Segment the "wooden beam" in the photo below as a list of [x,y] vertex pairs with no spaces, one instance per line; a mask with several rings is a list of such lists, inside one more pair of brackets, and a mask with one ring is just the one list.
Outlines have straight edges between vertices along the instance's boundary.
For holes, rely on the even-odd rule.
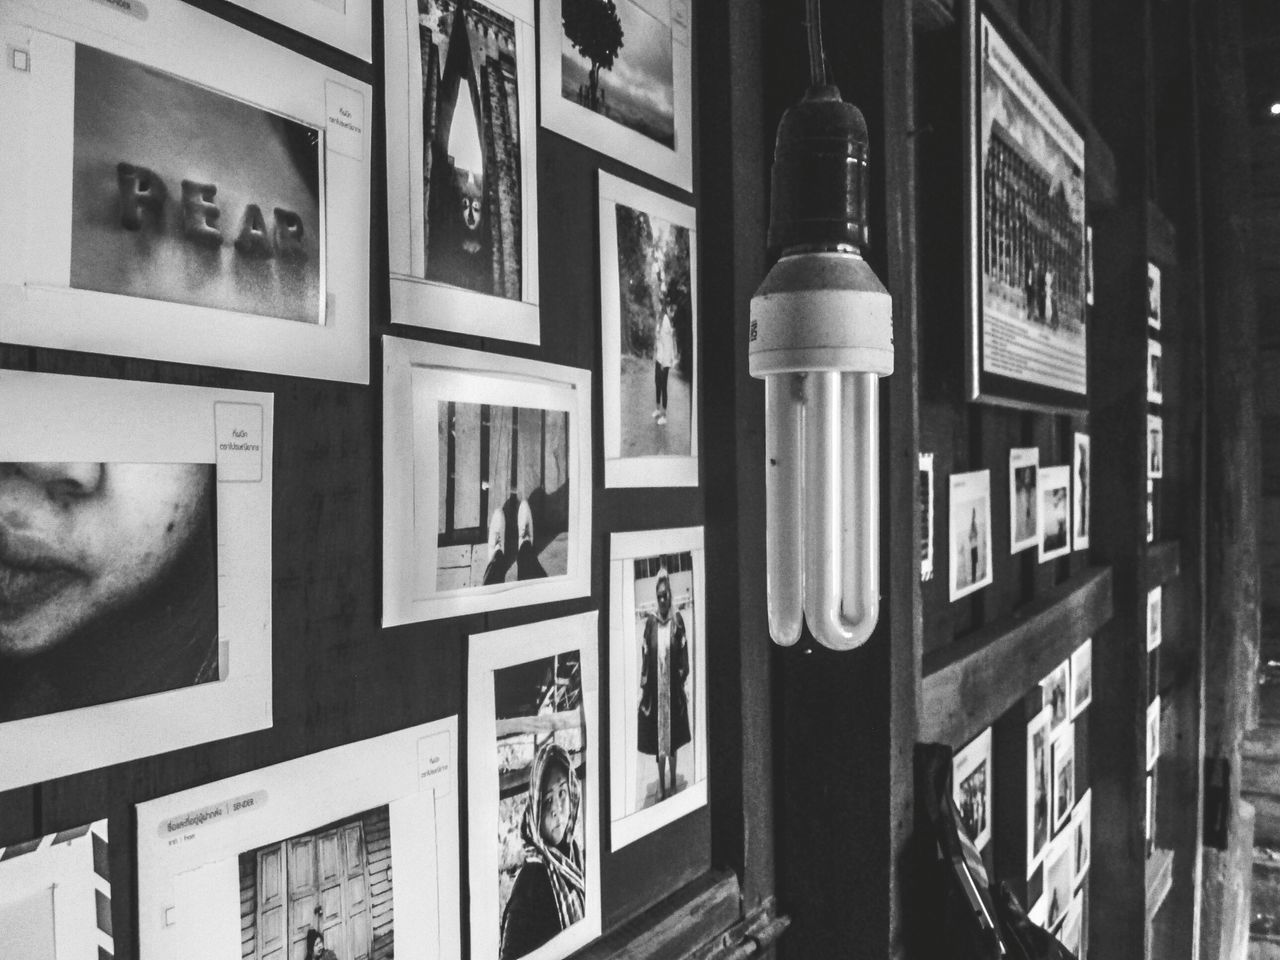
[[1153,544],[1147,548],[1147,589],[1172,582],[1181,575],[1181,543],[1177,540],[1165,540]]
[[925,657],[923,695],[919,736],[922,742],[942,742],[957,748],[994,722],[1087,638],[1091,636],[1112,617],[1112,581],[1110,568],[1090,568],[1022,608],[1014,615],[982,629]]
[[708,873],[622,925],[575,956],[575,960],[674,960],[685,957],[731,928],[738,922],[740,889],[736,875],[731,870]]

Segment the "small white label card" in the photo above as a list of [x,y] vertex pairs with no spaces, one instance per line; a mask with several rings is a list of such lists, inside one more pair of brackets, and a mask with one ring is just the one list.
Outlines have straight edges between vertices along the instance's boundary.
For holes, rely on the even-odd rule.
[[263,410],[261,405],[218,401],[214,406],[216,441],[216,466],[218,483],[235,482],[256,483],[263,479]]
[[442,796],[450,792],[453,779],[451,775],[452,745],[450,732],[445,731],[421,739],[418,743],[419,771],[419,789],[423,791],[432,790]]
[[327,130],[326,145],[328,149],[359,161],[363,161],[365,114],[364,96],[359,92],[329,79],[325,81]]

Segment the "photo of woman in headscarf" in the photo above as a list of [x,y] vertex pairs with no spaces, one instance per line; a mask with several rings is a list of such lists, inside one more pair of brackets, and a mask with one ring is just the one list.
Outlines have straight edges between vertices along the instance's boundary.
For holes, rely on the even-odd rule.
[[551,739],[539,748],[530,772],[528,799],[519,825],[524,858],[502,916],[500,938],[502,960],[517,960],[546,943],[563,930],[584,918],[586,887],[584,853],[575,835],[581,804],[581,791],[569,752]]
[[641,753],[655,757],[658,765],[659,801],[678,791],[676,754],[678,750],[692,741],[685,685],[690,673],[688,643],[684,620],[679,611],[672,609],[669,572],[664,568],[659,570],[655,587],[657,612],[646,615],[642,641],[641,680],[637,748]]

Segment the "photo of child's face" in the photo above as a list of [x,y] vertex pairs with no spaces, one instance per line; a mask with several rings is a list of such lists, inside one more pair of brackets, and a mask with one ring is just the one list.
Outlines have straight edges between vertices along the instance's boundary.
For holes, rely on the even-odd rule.
[[45,653],[100,616],[125,606],[167,573],[210,514],[214,470],[210,464],[128,463],[0,462],[0,656],[23,658]]
[[548,769],[544,779],[542,798],[542,808],[541,828],[544,841],[552,845],[559,845],[564,840],[570,809],[569,789],[565,770],[556,765],[551,765]]

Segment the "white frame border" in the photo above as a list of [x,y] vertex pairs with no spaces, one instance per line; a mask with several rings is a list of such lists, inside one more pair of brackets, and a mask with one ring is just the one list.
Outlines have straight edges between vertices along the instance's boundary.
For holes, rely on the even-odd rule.
[[[1050,821],[1052,831],[1056,834],[1064,834],[1063,827],[1070,822],[1072,811],[1076,802],[1076,784],[1074,724],[1069,721],[1063,723],[1050,739],[1051,753],[1051,800]],[[1063,766],[1069,757],[1071,768],[1071,797],[1065,813],[1059,819],[1057,812],[1060,797],[1058,785],[1059,757],[1064,757]]]
[[[1093,472],[1091,456],[1091,441],[1090,434],[1076,431],[1073,436],[1071,474],[1071,542],[1073,551],[1089,549],[1090,535],[1087,525],[1083,535],[1079,534],[1080,526],[1080,514],[1086,502],[1090,501]],[[1090,480],[1082,493],[1079,482],[1080,466],[1083,459]],[[1092,515],[1090,511],[1087,518],[1091,523]],[[1082,448],[1084,452],[1083,458],[1081,454]]]
[[[1024,785],[1026,840],[1026,874],[1028,879],[1045,859],[1053,841],[1053,811],[1052,760],[1050,718],[1051,712],[1047,704],[1026,724],[1025,751],[1026,781]],[[1034,849],[1035,793],[1034,735],[1037,730],[1043,730],[1046,779],[1046,817],[1045,842],[1038,850]]]
[[[590,595],[592,536],[591,371],[389,336],[383,336],[383,578],[382,623],[383,627],[586,596]],[[414,401],[414,371],[433,368],[456,374],[473,374],[571,394],[569,438],[569,522],[568,567],[565,575],[441,593],[435,586],[436,529],[418,531],[415,436],[421,436]],[[439,471],[432,469],[424,481],[434,493]],[[434,443],[434,426],[425,442]],[[426,537],[430,547],[421,547]]]
[[1147,400],[1149,404],[1159,405],[1163,404],[1163,398],[1162,383],[1154,383],[1152,374],[1153,368],[1153,360],[1160,360],[1160,376],[1163,380],[1163,352],[1161,342],[1153,337],[1148,337],[1147,344]]
[[[1161,415],[1148,413],[1147,418],[1147,479],[1163,479],[1164,453],[1163,419]],[[1153,467],[1153,454],[1154,452],[1156,466]]]
[[[1071,708],[1069,714],[1069,719],[1074,722],[1075,718],[1091,704],[1093,684],[1092,677],[1092,639],[1088,638],[1072,652],[1070,659],[1070,682]],[[1090,682],[1088,696],[1081,702],[1077,703],[1079,687],[1079,675],[1081,671],[1081,664],[1087,661],[1089,665]]]
[[924,552],[921,557],[920,576],[921,582],[933,580],[936,562],[935,537],[935,483],[934,452],[920,452],[918,456],[918,473],[927,474],[927,515],[925,519],[927,526],[927,540]]
[[[1067,465],[1041,466],[1037,472],[1037,510],[1040,533],[1037,550],[1039,564],[1070,554],[1072,550],[1073,517],[1071,465]],[[1067,492],[1066,522],[1067,526],[1066,539],[1062,547],[1046,551],[1044,545],[1045,534],[1044,495],[1047,490],[1064,487]]]
[[[1036,546],[1040,543],[1039,470],[1039,458],[1040,452],[1038,447],[1026,447],[1024,448],[1011,448],[1009,452],[1009,469],[1010,533],[1010,555],[1015,554]],[[1036,479],[1033,495],[1034,499],[1034,530],[1031,536],[1021,542],[1015,539],[1018,518],[1017,513],[1016,484],[1015,471],[1028,467],[1034,468]]]
[[331,8],[316,0],[230,0],[262,16],[367,62],[372,62],[371,17],[371,0],[345,0],[347,9],[344,13]]
[[1161,754],[1161,697],[1157,694],[1148,705],[1146,713],[1146,733],[1145,742],[1146,764],[1145,768],[1149,773],[1155,765]]
[[[984,469],[960,474],[951,474],[949,478],[948,523],[948,574],[949,602],[953,602],[992,584],[994,579],[993,536],[991,517],[991,496],[990,469]],[[952,538],[955,531],[954,514],[957,492],[967,489],[972,484],[976,490],[985,487],[985,502],[987,565],[986,577],[963,588],[957,588],[955,566],[956,544]]]
[[[1150,329],[1158,331],[1162,330],[1163,294],[1161,269],[1154,263],[1148,260],[1147,266],[1148,291],[1147,304],[1147,321]],[[1156,311],[1153,316],[1150,309],[1151,303],[1151,289],[1154,289]]]
[[1146,609],[1146,649],[1149,653],[1162,645],[1163,635],[1162,629],[1163,613],[1163,585],[1158,585],[1148,590]]
[[986,763],[985,792],[985,828],[973,841],[975,848],[980,851],[990,842],[992,835],[993,811],[992,804],[993,792],[992,787],[993,779],[992,730],[989,726],[962,748],[954,753],[952,760],[952,795],[957,807],[960,807],[960,785],[964,778],[976,770],[982,763]]
[[[1092,824],[1091,811],[1091,788],[1085,791],[1083,795],[1079,797],[1072,811],[1070,826],[1073,849],[1073,887],[1079,887],[1087,874],[1091,863]],[[1075,852],[1075,842],[1082,823],[1088,823],[1088,842],[1084,848],[1086,852],[1082,866]]]

